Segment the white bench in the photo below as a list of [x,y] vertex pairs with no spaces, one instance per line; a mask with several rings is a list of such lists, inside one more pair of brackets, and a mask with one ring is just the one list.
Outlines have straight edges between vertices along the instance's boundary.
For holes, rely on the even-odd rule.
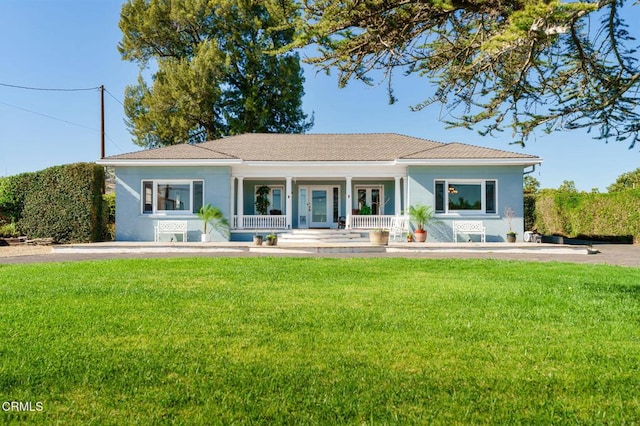
[[453,221],[453,241],[457,243],[457,239],[458,234],[477,235],[481,235],[481,242],[486,242],[486,229],[483,225],[483,221]]
[[187,226],[188,222],[185,220],[158,220],[155,229],[155,242],[158,242],[161,234],[172,234],[170,235],[182,234],[182,241],[185,242],[187,241]]

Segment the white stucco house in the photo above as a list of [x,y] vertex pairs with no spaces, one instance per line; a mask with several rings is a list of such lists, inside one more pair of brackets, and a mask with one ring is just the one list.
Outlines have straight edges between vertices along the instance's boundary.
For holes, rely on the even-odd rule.
[[[203,225],[195,213],[201,206],[208,203],[221,209],[231,222],[231,241],[249,240],[257,230],[281,232],[304,228],[336,228],[344,223],[348,229],[386,228],[391,218],[405,214],[410,206],[420,203],[434,207],[435,219],[429,226],[429,241],[452,242],[451,221],[463,219],[481,220],[486,228],[486,241],[504,241],[509,227],[503,212],[509,206],[515,213],[510,225],[515,232],[523,234],[523,175],[531,171],[542,161],[540,157],[458,143],[443,143],[397,134],[243,134],[199,144],[184,144],[112,156],[99,160],[98,164],[114,167],[116,179],[116,241],[154,241],[154,228],[160,220],[179,219],[188,223],[187,241],[199,241]],[[256,214],[256,189],[268,185],[269,211],[266,215]],[[214,241],[223,239],[222,235],[214,235]],[[358,214],[369,209],[370,215]]]

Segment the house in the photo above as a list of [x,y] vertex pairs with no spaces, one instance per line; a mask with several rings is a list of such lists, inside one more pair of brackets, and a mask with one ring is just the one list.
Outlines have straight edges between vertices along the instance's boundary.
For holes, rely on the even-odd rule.
[[[436,220],[429,225],[429,241],[452,242],[452,220],[481,220],[486,228],[486,241],[504,241],[509,226],[504,215],[505,207],[511,207],[515,212],[511,229],[523,235],[523,174],[531,172],[542,161],[539,157],[459,143],[443,143],[397,134],[243,134],[199,144],[183,144],[107,157],[97,163],[114,168],[116,179],[116,239],[124,241],[154,241],[154,225],[163,220],[178,219],[188,224],[187,240],[199,241],[203,224],[194,213],[204,204],[209,203],[221,209],[230,220],[232,241],[248,241],[257,230],[282,232],[302,228],[335,228],[343,224],[348,228],[387,228],[393,217],[404,214],[412,204],[422,203],[433,207]],[[256,193],[262,186],[270,205],[266,214],[259,214],[256,208]],[[216,235],[214,240],[221,240],[222,235]]]

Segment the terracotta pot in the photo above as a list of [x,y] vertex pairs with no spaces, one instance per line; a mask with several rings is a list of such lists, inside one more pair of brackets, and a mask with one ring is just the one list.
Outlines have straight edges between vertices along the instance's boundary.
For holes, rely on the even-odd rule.
[[414,233],[414,237],[416,242],[425,242],[427,238],[427,231],[425,230],[416,230]]

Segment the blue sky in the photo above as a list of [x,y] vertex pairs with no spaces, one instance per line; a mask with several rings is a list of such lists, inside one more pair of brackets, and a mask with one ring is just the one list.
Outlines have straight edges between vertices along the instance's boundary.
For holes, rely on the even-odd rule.
[[[434,105],[419,112],[411,112],[409,107],[432,95],[432,89],[425,80],[397,75],[393,91],[400,101],[389,106],[385,85],[371,87],[353,81],[344,89],[338,89],[335,75],[329,77],[306,66],[303,106],[307,113],[316,115],[312,133],[348,133],[393,132],[444,142],[460,142],[537,155],[545,161],[533,174],[546,188],[556,188],[565,180],[574,180],[578,189],[588,191],[595,187],[603,191],[621,174],[640,167],[640,145],[630,151],[626,143],[596,141],[582,130],[545,135],[541,132],[533,136],[524,149],[510,144],[512,140],[507,133],[498,138],[481,136],[475,131],[448,128],[438,120],[441,106]],[[138,72],[137,65],[121,60],[116,46],[122,37],[118,25],[121,0],[3,0],[0,5],[0,84],[45,88],[95,88],[103,84],[109,92],[105,95],[106,153],[112,155],[142,149],[133,144],[125,124],[122,102],[126,85],[135,83]],[[33,91],[0,86],[0,177],[78,161],[95,161],[100,156],[100,95],[97,89],[73,92]],[[640,19],[640,6],[633,11]]]

